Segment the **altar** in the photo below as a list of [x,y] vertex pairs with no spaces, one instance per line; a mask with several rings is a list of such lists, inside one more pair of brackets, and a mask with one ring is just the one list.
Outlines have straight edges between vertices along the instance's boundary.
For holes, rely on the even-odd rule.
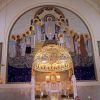
[[[66,70],[65,72],[60,72],[59,75],[58,74],[59,73],[55,73],[51,74],[49,73],[50,76],[49,77],[47,73],[44,73],[38,72],[34,75],[36,75],[35,80],[36,78],[35,87],[35,97],[37,98],[41,98],[39,97],[44,98],[46,98],[46,100],[49,98],[51,100],[53,100],[52,98],[60,98],[56,100],[59,100],[59,99],[61,100],[66,99],[64,100],[69,99],[70,99],[74,97],[73,86],[72,82],[67,79],[67,77],[65,80],[65,78],[67,75],[68,74]],[[57,80],[57,75],[58,77],[59,76],[58,78]],[[46,77],[48,76],[49,78]],[[38,78],[39,77],[41,78]],[[57,99],[54,99],[55,100]]]
[[[72,99],[77,95],[76,93],[74,97],[74,91],[76,91],[76,87],[74,86],[75,82],[75,78],[73,74],[73,65],[71,57],[67,50],[65,49],[61,46],[53,44],[48,44],[50,45],[45,46],[36,53],[34,58],[33,69],[34,76],[35,84],[35,96],[36,100],[38,100],[38,98],[54,100]],[[53,99],[54,98],[56,99]]]

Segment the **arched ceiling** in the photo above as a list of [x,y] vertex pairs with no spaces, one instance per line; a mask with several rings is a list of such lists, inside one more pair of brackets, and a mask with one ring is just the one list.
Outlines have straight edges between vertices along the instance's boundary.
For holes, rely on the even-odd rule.
[[100,13],[100,0],[85,0],[87,3],[97,11]]
[[0,0],[0,11],[10,3],[15,0]]
[[[100,0],[84,0],[84,1],[96,10],[100,13]],[[2,10],[2,8],[3,8],[8,4],[16,0],[0,0],[0,10]]]

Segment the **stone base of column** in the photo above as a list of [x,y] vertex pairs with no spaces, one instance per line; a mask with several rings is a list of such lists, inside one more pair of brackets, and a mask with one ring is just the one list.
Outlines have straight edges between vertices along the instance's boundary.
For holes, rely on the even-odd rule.
[[1,70],[0,77],[0,84],[6,84],[6,67],[5,66],[1,66]]
[[35,100],[35,78],[36,77],[32,76],[31,81],[31,100]]

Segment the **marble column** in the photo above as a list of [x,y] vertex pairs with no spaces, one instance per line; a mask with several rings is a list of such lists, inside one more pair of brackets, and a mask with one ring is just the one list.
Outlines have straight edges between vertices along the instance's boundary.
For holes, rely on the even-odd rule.
[[32,88],[31,86],[31,100],[35,100],[35,71],[32,71],[31,84]]
[[7,39],[4,39],[3,45],[2,48],[2,53],[1,64],[0,68],[1,66],[0,70],[1,68],[0,72],[0,76],[2,81],[2,84],[6,84],[7,78],[6,80],[7,76],[6,73],[7,75],[7,65],[6,67],[7,59],[7,46],[9,45],[6,44],[7,42],[6,43]]
[[5,84],[6,82],[6,67],[4,66],[0,66],[1,68],[0,78],[0,82],[1,84]]
[[73,87],[74,99],[77,97],[77,86],[76,79],[75,75],[72,75],[72,81],[71,79]]

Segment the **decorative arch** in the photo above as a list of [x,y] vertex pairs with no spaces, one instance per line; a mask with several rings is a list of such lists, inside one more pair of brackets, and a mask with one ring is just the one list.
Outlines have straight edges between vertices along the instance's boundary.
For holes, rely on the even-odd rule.
[[[77,35],[74,35],[78,33],[76,32],[71,29],[69,30],[73,37],[77,37]],[[45,9],[45,7],[40,11],[39,10],[35,16],[37,19],[37,15],[41,14],[41,11],[43,12],[43,9],[47,10],[49,9]],[[93,81],[95,78],[95,76],[93,76]],[[63,17],[64,18],[63,14],[61,18]],[[54,11],[58,13],[56,10]],[[51,8],[50,10],[52,10]],[[30,34],[29,32],[28,34]],[[59,7],[58,6],[58,8],[59,8]],[[86,25],[86,27],[87,27],[87,26]],[[88,31],[89,31],[89,30],[88,29]],[[27,33],[27,32],[26,31],[26,33]],[[90,34],[90,33],[89,32],[89,34]],[[9,76],[9,75],[8,74],[8,76]],[[80,80],[80,79],[79,78],[79,80]],[[91,80],[91,79],[90,78],[90,80]]]

